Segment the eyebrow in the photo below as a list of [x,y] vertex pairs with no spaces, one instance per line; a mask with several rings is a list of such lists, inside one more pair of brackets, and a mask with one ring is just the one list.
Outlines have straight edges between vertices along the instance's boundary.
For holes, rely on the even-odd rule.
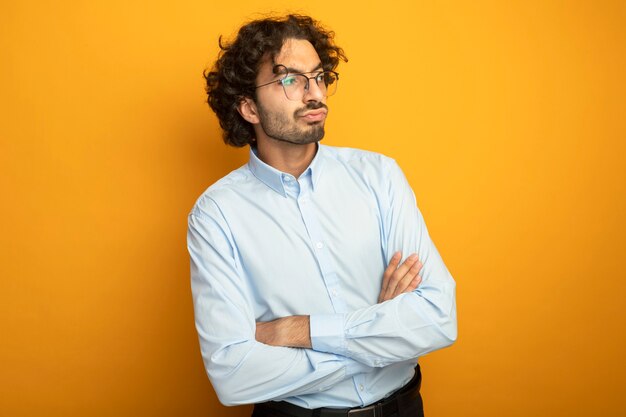
[[286,69],[288,73],[296,74],[301,73],[305,73],[303,74],[314,72],[323,69],[323,65],[320,61],[315,68],[314,68],[310,71],[302,71],[298,69],[291,67],[286,66],[282,64],[276,64],[274,67],[274,73],[276,73],[276,71],[275,71],[277,67],[282,67]]

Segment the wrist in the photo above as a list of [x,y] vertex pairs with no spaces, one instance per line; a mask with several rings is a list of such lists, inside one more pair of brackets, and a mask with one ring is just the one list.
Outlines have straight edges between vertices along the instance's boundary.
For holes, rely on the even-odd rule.
[[309,316],[292,316],[279,319],[279,336],[282,346],[302,348],[311,348],[310,327],[310,321]]
[[302,348],[311,348],[311,326],[309,316],[292,316],[290,317],[286,317],[286,329],[285,335],[286,341],[285,346],[288,346]]
[[256,327],[256,340],[262,343],[273,346],[293,347],[300,348],[311,348],[310,327],[310,321],[309,316],[288,316],[268,322],[257,322]]

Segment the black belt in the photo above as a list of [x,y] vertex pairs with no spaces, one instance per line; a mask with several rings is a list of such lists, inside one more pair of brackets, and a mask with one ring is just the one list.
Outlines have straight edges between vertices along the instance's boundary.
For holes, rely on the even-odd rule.
[[271,414],[272,410],[281,414],[296,417],[383,417],[392,415],[402,409],[405,404],[407,405],[421,399],[419,392],[421,384],[421,375],[419,365],[417,365],[415,375],[410,382],[390,396],[376,403],[365,407],[347,408],[327,408],[309,409],[297,406],[287,402],[268,402],[255,405],[255,410],[261,414]]

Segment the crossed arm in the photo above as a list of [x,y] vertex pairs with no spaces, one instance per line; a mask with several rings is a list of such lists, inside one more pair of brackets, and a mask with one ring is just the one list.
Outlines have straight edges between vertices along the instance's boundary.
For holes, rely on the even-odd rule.
[[[256,340],[267,345],[302,348],[312,348],[310,333],[310,325],[309,316],[300,315],[284,317],[268,322],[256,322]],[[384,273],[381,289],[378,300],[378,304],[391,299],[401,294],[413,291],[417,288],[421,281],[420,271],[422,264],[419,260],[417,254],[411,254],[401,265],[402,252],[396,252],[391,259]]]
[[383,186],[390,194],[380,193],[381,207],[388,209],[381,213],[383,248],[400,248],[407,253],[418,253],[420,258],[410,257],[401,263],[401,254],[397,253],[389,260],[376,304],[343,313],[312,313],[302,316],[286,317],[266,323],[255,323],[254,315],[237,266],[229,226],[215,201],[208,198],[190,214],[188,235],[195,314],[201,349],[207,372],[222,403],[232,405],[295,397],[325,391],[355,376],[373,372],[378,368],[410,360],[450,345],[456,338],[455,283],[430,238],[410,187],[398,167],[393,163],[385,169],[392,174],[387,181],[395,186]]

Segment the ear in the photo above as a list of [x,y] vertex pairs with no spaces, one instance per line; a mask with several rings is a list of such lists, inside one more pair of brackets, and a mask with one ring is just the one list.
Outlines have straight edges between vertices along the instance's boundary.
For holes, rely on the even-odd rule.
[[258,124],[260,121],[256,104],[251,98],[246,97],[241,100],[238,105],[237,109],[240,115],[247,121],[252,124]]

